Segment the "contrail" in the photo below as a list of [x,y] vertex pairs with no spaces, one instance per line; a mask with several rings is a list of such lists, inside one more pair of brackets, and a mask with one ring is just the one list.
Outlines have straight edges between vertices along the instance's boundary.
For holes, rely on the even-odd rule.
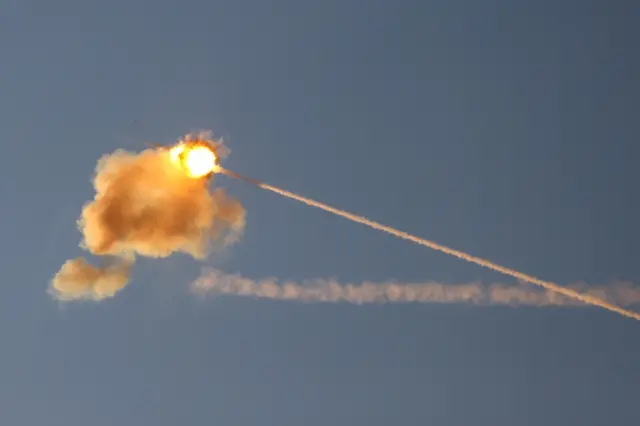
[[[400,283],[393,281],[378,283],[366,281],[359,284],[341,283],[334,279],[314,279],[301,284],[290,281],[280,281],[275,278],[255,280],[236,274],[230,274],[214,269],[206,268],[203,272],[202,276],[192,284],[192,291],[201,294],[216,294],[262,298],[282,301],[349,303],[357,304],[388,303],[462,303],[477,305],[501,305],[542,307],[585,306],[582,302],[549,290],[538,289],[522,284],[516,286],[497,283],[487,285],[477,282],[462,284],[444,284],[436,282],[410,283]],[[580,289],[592,296],[596,296],[621,306],[631,306],[640,304],[640,288],[627,282],[618,282],[607,286],[587,286],[581,282],[571,286],[576,290]]]
[[563,287],[555,283],[543,280],[494,263],[490,261],[450,248],[429,240],[423,239],[393,228],[370,220],[366,218],[293,193],[225,169],[220,168],[220,172],[228,176],[245,181],[263,189],[323,210],[378,230],[383,231],[395,236],[430,248],[515,278],[519,280],[540,286],[546,289],[591,305],[600,307],[636,320],[640,320],[640,314],[627,310],[589,294],[583,294],[571,289]]

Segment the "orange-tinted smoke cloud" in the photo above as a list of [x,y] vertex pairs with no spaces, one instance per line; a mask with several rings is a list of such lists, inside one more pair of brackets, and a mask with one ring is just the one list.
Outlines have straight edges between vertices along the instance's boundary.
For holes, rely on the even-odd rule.
[[[281,282],[275,278],[255,280],[235,274],[229,274],[213,269],[207,269],[199,279],[192,284],[192,291],[201,294],[217,294],[303,302],[347,303],[359,304],[380,303],[465,303],[477,305],[499,305],[522,306],[586,306],[583,302],[551,290],[541,289],[522,283],[518,286],[499,284],[486,285],[476,282],[465,284],[444,284],[435,282],[413,283],[400,283],[393,281],[380,283],[366,282],[358,284],[344,284],[332,279],[315,279],[301,284],[289,281]],[[628,283],[617,283],[607,286],[595,287],[579,283],[568,287],[585,294],[590,295],[620,306],[640,305],[640,289]]]
[[80,299],[91,299],[98,300],[113,296],[128,283],[131,269],[136,255],[159,258],[167,257],[174,253],[183,252],[197,259],[204,259],[208,254],[210,243],[216,239],[229,244],[241,235],[245,222],[245,210],[239,202],[228,197],[222,189],[208,190],[209,180],[191,178],[172,162],[168,151],[164,149],[149,149],[136,154],[119,150],[101,158],[97,164],[94,185],[96,193],[94,200],[84,206],[78,225],[83,236],[82,247],[97,256],[108,256],[109,260],[104,267],[93,266],[81,257],[66,262],[52,280],[50,290],[53,296],[61,300]]

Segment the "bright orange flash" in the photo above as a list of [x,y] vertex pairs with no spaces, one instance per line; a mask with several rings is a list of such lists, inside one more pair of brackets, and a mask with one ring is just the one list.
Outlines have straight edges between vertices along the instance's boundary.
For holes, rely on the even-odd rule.
[[217,159],[213,150],[206,146],[200,145],[192,145],[181,143],[171,148],[170,153],[171,161],[183,169],[190,178],[201,178],[217,170]]

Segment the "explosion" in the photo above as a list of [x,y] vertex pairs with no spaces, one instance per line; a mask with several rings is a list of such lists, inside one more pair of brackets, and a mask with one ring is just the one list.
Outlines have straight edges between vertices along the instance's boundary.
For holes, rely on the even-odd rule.
[[[307,300],[347,300],[359,303],[384,299],[408,301],[416,298],[475,301],[481,300],[520,301],[537,304],[555,304],[573,301],[600,307],[640,321],[640,314],[620,307],[611,301],[611,294],[599,289],[583,292],[556,284],[410,234],[357,215],[221,168],[219,158],[225,155],[224,147],[201,134],[194,139],[187,137],[168,150],[162,147],[133,154],[119,150],[98,160],[94,184],[96,195],[94,201],[84,205],[78,225],[84,237],[81,246],[96,255],[114,258],[103,267],[93,266],[82,258],[68,260],[51,281],[51,293],[59,299],[102,299],[113,296],[127,285],[136,254],[149,257],[167,257],[176,252],[186,253],[199,260],[207,257],[209,242],[220,238],[225,245],[233,242],[242,232],[245,222],[245,211],[240,203],[230,198],[219,188],[210,194],[206,186],[216,172],[250,183],[258,187],[386,233],[430,248],[543,288],[547,293],[534,295],[528,292],[510,291],[496,285],[487,291],[477,286],[467,285],[446,289],[437,284],[417,285],[381,285],[343,286],[335,282],[317,284],[314,288],[308,289],[289,283],[281,289],[271,281],[259,284],[242,278],[222,279],[215,274],[197,286],[233,294],[252,294],[275,298]],[[639,299],[633,288],[621,288],[622,301],[636,303]]]
[[199,260],[208,256],[210,242],[218,240],[224,244],[233,243],[241,234],[245,223],[245,210],[239,202],[228,197],[222,189],[208,190],[208,183],[218,167],[219,143],[199,137],[194,141],[186,139],[168,150],[158,147],[135,154],[118,150],[98,160],[94,182],[96,193],[94,200],[84,206],[77,224],[84,238],[80,246],[96,256],[109,256],[109,260],[104,267],[91,266],[84,258],[71,259],[64,264],[51,283],[51,293],[58,299],[100,299],[111,297],[128,283],[131,268],[136,255],[158,258],[164,258],[178,252],[186,253]]
[[203,143],[194,143],[182,142],[170,149],[170,154],[171,162],[186,172],[187,176],[194,178],[198,178],[207,177],[214,173],[218,170],[218,159],[212,147]]

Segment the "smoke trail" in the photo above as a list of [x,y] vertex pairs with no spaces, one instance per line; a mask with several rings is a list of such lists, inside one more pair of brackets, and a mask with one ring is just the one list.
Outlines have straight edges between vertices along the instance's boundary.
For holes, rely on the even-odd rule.
[[546,281],[540,279],[494,263],[489,261],[439,244],[375,222],[363,217],[330,206],[253,179],[243,176],[228,170],[222,169],[221,173],[247,182],[261,188],[323,210],[370,227],[413,242],[481,266],[526,282],[540,286],[547,290],[578,300],[584,303],[600,307],[633,319],[640,320],[640,314],[623,309],[613,304],[589,294],[582,294],[572,289],[562,287],[552,282]]
[[166,149],[149,149],[136,154],[118,150],[98,160],[94,182],[96,192],[95,199],[83,207],[78,226],[84,237],[81,247],[98,256],[107,256],[111,258],[104,267],[93,266],[82,258],[69,259],[51,281],[50,292],[54,298],[65,300],[80,299],[91,299],[98,300],[110,297],[127,285],[136,255],[159,258],[167,257],[176,252],[183,252],[197,259],[206,258],[211,240],[217,239],[229,244],[239,237],[244,227],[245,211],[239,202],[229,198],[221,188],[210,193],[207,188],[208,180],[192,179],[172,164]]
[[[405,284],[392,281],[381,283],[364,282],[360,284],[342,284],[332,279],[316,279],[300,284],[290,281],[280,282],[275,278],[255,280],[213,269],[205,269],[201,278],[192,283],[192,290],[199,294],[216,294],[263,298],[275,300],[364,304],[378,303],[465,303],[477,305],[544,306],[584,306],[580,301],[549,290],[537,289],[521,284],[517,286],[510,286],[498,283],[487,285],[475,282],[466,284],[444,284],[432,282]],[[576,290],[581,290],[594,297],[598,297],[621,306],[631,306],[640,304],[640,288],[633,286],[629,283],[617,283],[604,287],[590,287],[580,283],[570,286]]]

